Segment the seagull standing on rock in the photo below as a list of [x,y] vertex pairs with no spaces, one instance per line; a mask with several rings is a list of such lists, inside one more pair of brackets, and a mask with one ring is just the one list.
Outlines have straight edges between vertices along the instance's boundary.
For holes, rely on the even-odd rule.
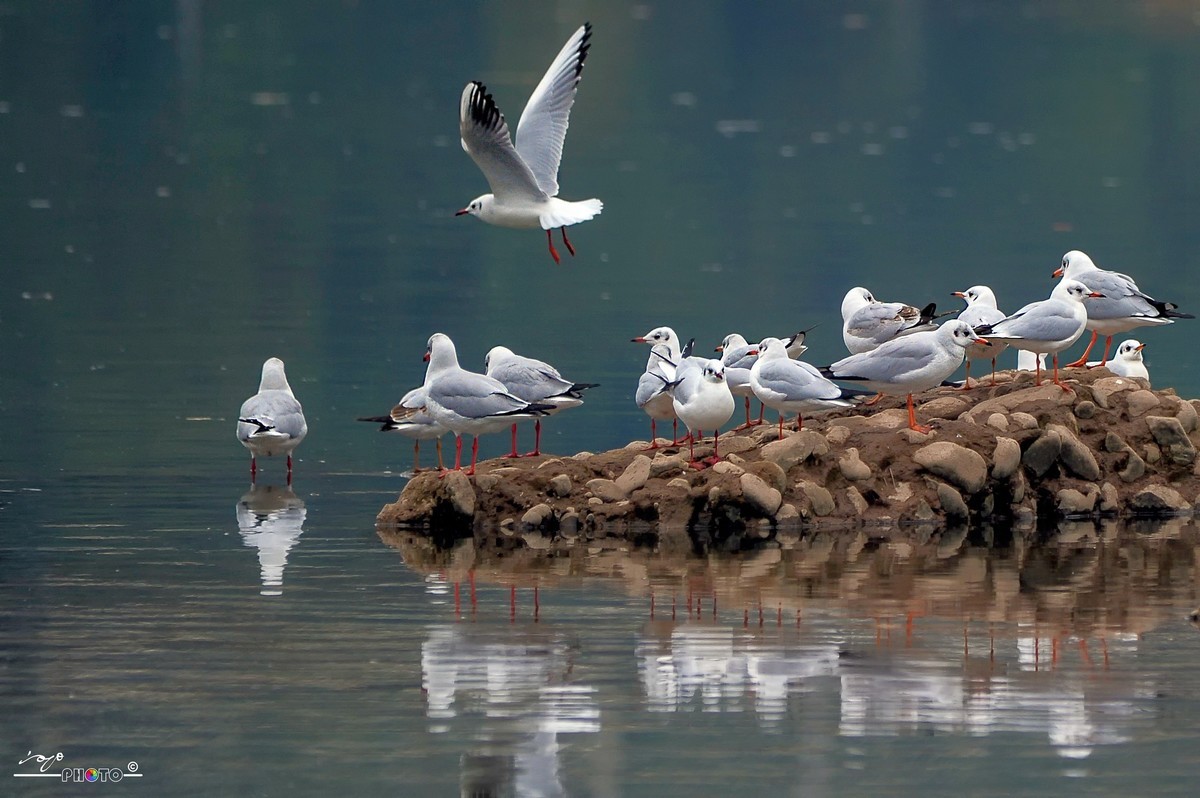
[[[670,384],[675,412],[689,430],[689,459],[694,467],[703,468],[705,464],[715,464],[719,459],[718,443],[719,437],[719,427],[728,422],[733,413],[736,403],[724,379],[724,368],[719,360],[702,360],[702,365],[681,367],[676,371],[677,379]],[[704,429],[713,430],[714,452],[711,458],[702,463],[695,461],[694,445],[698,437],[702,442]]]
[[454,434],[456,439],[456,453],[454,470],[461,470],[462,434],[473,435],[470,469],[466,473],[469,477],[475,473],[479,435],[500,430],[517,420],[542,416],[554,409],[553,405],[528,402],[510,393],[502,383],[485,375],[467,371],[459,366],[455,346],[449,337],[441,333],[436,333],[429,338],[424,358],[428,363],[425,381],[426,399],[425,408],[436,422]]
[[577,29],[559,53],[531,95],[517,125],[515,146],[504,117],[483,83],[475,81],[466,85],[460,101],[460,133],[462,146],[484,174],[492,192],[477,197],[455,215],[471,214],[490,224],[504,227],[545,230],[550,254],[556,263],[561,262],[551,234],[557,227],[571,256],[576,253],[566,234],[566,226],[589,220],[601,212],[604,204],[596,198],[573,202],[559,199],[558,173],[570,114],[590,44],[591,30],[590,22]]
[[672,445],[676,446],[681,444],[678,438],[678,418],[668,386],[675,378],[675,371],[670,358],[670,348],[665,344],[656,344],[652,346],[645,370],[639,380],[635,395],[635,402],[651,419],[651,433],[649,450],[658,449],[656,430],[656,422],[660,420],[670,420],[673,425]]
[[1087,329],[1092,331],[1092,336],[1082,356],[1067,367],[1084,366],[1091,349],[1101,334],[1106,336],[1104,355],[1097,365],[1106,365],[1113,335],[1139,327],[1170,324],[1177,318],[1192,319],[1193,315],[1177,311],[1177,304],[1159,301],[1142,292],[1131,277],[1120,273],[1099,269],[1087,254],[1074,249],[1064,255],[1060,267],[1053,272],[1053,276],[1082,281],[1101,296],[1086,305]]
[[933,330],[909,334],[887,342],[875,349],[842,359],[819,371],[823,376],[840,381],[850,381],[882,394],[907,395],[909,428],[922,433],[930,433],[931,427],[917,424],[912,394],[938,386],[963,363],[967,346],[984,342],[965,321],[953,320]]
[[869,291],[861,286],[849,290],[843,300],[841,307],[843,322],[843,340],[850,354],[857,354],[869,351],[888,341],[907,334],[934,329],[933,322],[937,307],[933,302],[922,309],[900,303],[886,303],[877,301]]
[[[1005,318],[1005,314],[998,309],[995,295],[990,287],[983,285],[969,287],[965,292],[953,292],[952,296],[960,297],[967,303],[967,307],[959,314],[958,319],[966,322],[974,328],[987,324],[993,324]],[[1007,343],[996,343],[988,346],[974,344],[967,349],[967,358],[965,362],[965,377],[962,390],[970,388],[969,371],[972,360],[987,358],[991,360],[992,370],[992,387],[996,384],[995,377],[996,359],[1007,347]]]
[[[976,328],[977,333],[985,338],[1002,340],[1015,348],[1052,356],[1054,376],[1052,381],[1065,391],[1072,390],[1059,381],[1057,354],[1073,345],[1082,334],[1088,319],[1084,301],[1104,297],[1077,280],[1067,279],[1057,285],[1048,299],[1028,304],[1013,314],[998,322]],[[1040,360],[1035,370],[1035,385],[1041,385]]]
[[755,395],[765,407],[770,407],[779,413],[779,439],[783,438],[783,421],[785,412],[796,412],[798,429],[802,429],[802,413],[853,406],[852,399],[862,396],[864,392],[840,387],[823,376],[816,368],[805,362],[789,359],[784,343],[776,338],[768,337],[759,344],[758,359],[750,370],[750,384]]
[[[486,375],[503,383],[510,393],[528,402],[551,405],[554,409],[546,412],[551,414],[583,404],[582,391],[598,386],[592,383],[574,383],[563,378],[556,368],[542,361],[518,355],[506,347],[496,345],[485,355],[485,369]],[[526,456],[540,456],[541,421],[539,416],[535,421],[535,447]],[[514,458],[520,456],[517,452],[517,423],[512,424],[512,450],[506,457]]]

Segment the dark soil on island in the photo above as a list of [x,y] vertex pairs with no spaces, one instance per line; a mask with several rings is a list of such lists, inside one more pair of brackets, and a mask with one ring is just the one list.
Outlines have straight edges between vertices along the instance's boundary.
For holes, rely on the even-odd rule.
[[[776,423],[721,435],[721,463],[698,471],[687,463],[687,448],[640,441],[608,452],[481,462],[472,478],[461,472],[417,474],[378,516],[380,526],[407,526],[454,538],[493,528],[497,534],[532,533],[548,540],[595,535],[624,537],[637,544],[703,547],[723,539],[769,539],[781,530],[840,527],[930,528],[987,522],[989,526],[1054,524],[1059,518],[1190,516],[1200,491],[1197,400],[1182,400],[1171,389],[1152,391],[1146,381],[1116,377],[1103,368],[1068,371],[1069,392],[1047,381],[1035,388],[1031,372],[1003,372],[967,391],[943,387],[918,396],[918,420],[934,428],[928,435],[908,429],[903,398],[886,397],[876,405],[806,417],[802,431],[791,420],[779,441]],[[697,458],[712,455],[712,439],[695,447]]]

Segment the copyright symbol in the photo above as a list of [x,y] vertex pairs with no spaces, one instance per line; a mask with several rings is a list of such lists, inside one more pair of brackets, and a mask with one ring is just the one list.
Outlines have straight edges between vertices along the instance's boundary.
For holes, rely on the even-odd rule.
[[138,768],[138,763],[135,761],[130,761],[126,767],[127,772],[132,773],[137,772]]

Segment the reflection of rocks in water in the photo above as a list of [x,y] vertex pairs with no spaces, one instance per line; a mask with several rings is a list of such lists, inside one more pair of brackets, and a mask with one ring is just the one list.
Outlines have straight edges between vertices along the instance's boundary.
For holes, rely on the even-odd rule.
[[281,595],[284,569],[288,553],[303,532],[302,528],[306,515],[305,503],[294,492],[290,486],[255,485],[239,499],[236,508],[238,526],[244,545],[258,549],[263,595]]
[[606,538],[577,543],[536,541],[534,546],[517,534],[496,536],[483,533],[441,549],[420,533],[378,528],[380,539],[401,552],[408,567],[420,573],[443,575],[448,582],[465,582],[469,575],[479,584],[552,587],[586,576],[618,581],[630,595],[645,595],[661,620],[676,596],[681,617],[688,617],[697,598],[718,605],[724,614],[763,607],[792,619],[797,612],[814,605],[835,605],[859,617],[969,617],[977,621],[1027,623],[1058,633],[1087,637],[1149,631],[1169,617],[1171,607],[1191,605],[1193,585],[1200,580],[1200,532],[1193,521],[1179,519],[1133,529],[1116,521],[1072,523],[1038,545],[1017,538],[1005,549],[974,545],[976,531],[950,530],[915,540],[904,533],[893,538],[860,530],[818,531],[733,556],[697,556],[630,547],[622,538]]
[[471,740],[472,750],[462,758],[462,795],[564,795],[559,776],[559,734],[599,732],[599,711],[592,687],[570,682],[576,651],[561,634],[536,632],[513,634],[505,630],[486,631],[455,625],[434,627],[422,647],[423,685],[431,731],[452,733],[458,738]]

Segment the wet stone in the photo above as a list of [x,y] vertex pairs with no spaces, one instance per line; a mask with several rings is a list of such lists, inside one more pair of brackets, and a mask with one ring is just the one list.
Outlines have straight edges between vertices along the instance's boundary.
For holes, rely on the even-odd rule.
[[991,474],[994,479],[1005,480],[1015,474],[1020,465],[1021,459],[1021,448],[1015,439],[1004,437],[997,437],[996,446],[993,453],[993,462]]
[[913,455],[913,460],[927,470],[961,488],[970,494],[976,493],[983,488],[987,477],[987,465],[982,456],[976,452],[951,442],[935,442],[918,449]]
[[1179,513],[1191,512],[1192,506],[1179,492],[1165,485],[1149,485],[1133,497],[1129,506],[1136,512],[1147,512],[1160,513],[1164,512]]
[[1096,406],[1094,402],[1087,400],[1083,400],[1078,403],[1074,409],[1075,416],[1080,419],[1091,419],[1095,414],[1096,410]]
[[1097,495],[1094,491],[1085,494],[1073,488],[1067,488],[1058,491],[1056,499],[1056,506],[1059,513],[1069,516],[1091,514],[1094,508]]
[[1117,490],[1110,482],[1106,482],[1101,486],[1100,493],[1100,500],[1098,508],[1101,512],[1107,513],[1116,511],[1119,507],[1119,495]]
[[524,513],[521,519],[522,526],[527,529],[534,529],[539,528],[549,520],[553,515],[553,510],[548,504],[540,503],[531,508]]
[[846,479],[853,482],[866,480],[871,477],[871,468],[860,459],[858,449],[852,447],[846,450],[845,454],[838,462],[839,469]]
[[947,484],[939,482],[937,486],[937,495],[940,506],[947,517],[960,520],[969,518],[969,511],[966,503],[959,492]]
[[1060,435],[1061,445],[1059,458],[1069,471],[1082,479],[1093,481],[1099,479],[1101,473],[1099,465],[1091,451],[1078,437],[1065,427],[1058,425],[1049,425],[1048,429],[1056,432]]
[[1144,476],[1146,468],[1144,460],[1131,448],[1129,448],[1126,463],[1119,473],[1120,479],[1126,483],[1132,483],[1140,479]]
[[598,478],[587,481],[586,485],[587,489],[592,492],[594,498],[598,498],[603,502],[614,502],[622,500],[627,497],[625,493],[613,480]]
[[751,473],[743,473],[739,479],[744,499],[748,505],[762,515],[769,517],[774,516],[783,501],[780,491],[769,485],[761,478]]
[[869,508],[869,504],[857,487],[851,485],[845,489],[845,494],[847,502],[850,506],[855,514],[860,517],[865,514]]
[[1179,465],[1190,465],[1195,461],[1196,451],[1195,445],[1191,442],[1181,423],[1177,418],[1156,416],[1147,416],[1146,421],[1151,433],[1161,449],[1172,462]]
[[1047,431],[1037,438],[1025,451],[1022,457],[1022,464],[1038,477],[1043,476],[1054,464],[1058,459],[1062,446],[1062,438],[1057,432]]
[[463,471],[451,471],[446,474],[443,483],[443,487],[452,508],[457,514],[468,517],[474,517],[476,502],[475,490],[470,480]]
[[830,515],[835,511],[836,507],[833,497],[827,489],[812,482],[804,481],[797,484],[802,494],[806,496],[811,504],[814,516],[822,517]]
[[564,498],[570,495],[572,487],[572,483],[570,477],[565,474],[558,474],[550,480],[548,488],[551,496],[560,498]]

